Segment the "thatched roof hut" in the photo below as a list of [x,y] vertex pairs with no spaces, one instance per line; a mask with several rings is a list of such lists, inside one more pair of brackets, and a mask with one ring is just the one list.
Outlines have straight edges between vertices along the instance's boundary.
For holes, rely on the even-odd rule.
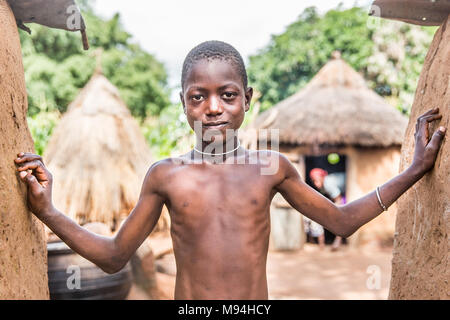
[[[293,161],[302,176],[308,181],[308,175],[313,166],[326,162],[326,156],[331,153],[338,153],[345,162],[339,169],[346,172],[346,196],[348,200],[354,200],[369,192],[398,173],[400,150],[408,119],[374,92],[368,88],[363,77],[342,60],[339,53],[335,52],[332,59],[324,66],[305,88],[260,115],[255,121],[255,129],[279,129],[279,149]],[[391,207],[391,213],[377,219],[365,226],[362,231],[353,237],[354,244],[374,240],[381,242],[388,238],[392,241],[394,229],[394,219],[391,214],[395,212],[395,207]],[[278,197],[274,197],[274,210],[280,211],[280,208],[289,208],[288,204]],[[265,143],[264,138],[260,138],[259,143]]]
[[120,98],[118,89],[111,84],[101,73],[96,73],[70,106],[55,131],[48,145],[44,158],[49,169],[54,175],[54,202],[57,207],[81,224],[92,222],[102,222],[114,229],[122,218],[127,215],[137,202],[144,175],[152,162],[149,149],[137,123],[124,103]]
[[354,70],[344,61],[340,58],[340,54],[336,52],[332,60],[324,66],[306,87],[262,114],[255,120],[255,127],[263,129],[280,129],[280,135],[279,140],[281,144],[310,147],[317,150],[321,147],[334,146],[383,147],[400,146],[402,142],[408,119],[399,112],[373,91],[368,88],[363,77]]

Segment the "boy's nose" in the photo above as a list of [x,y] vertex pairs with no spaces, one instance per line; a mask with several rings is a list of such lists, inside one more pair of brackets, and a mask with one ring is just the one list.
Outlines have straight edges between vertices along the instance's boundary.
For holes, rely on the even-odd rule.
[[223,107],[219,99],[215,97],[211,97],[210,102],[207,108],[207,114],[210,115],[215,115],[223,113]]

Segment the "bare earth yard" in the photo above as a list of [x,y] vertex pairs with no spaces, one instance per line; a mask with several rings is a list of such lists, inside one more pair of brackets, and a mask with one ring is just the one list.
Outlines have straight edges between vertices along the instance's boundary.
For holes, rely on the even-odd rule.
[[[328,247],[321,252],[316,245],[307,244],[302,251],[294,252],[270,252],[267,267],[269,291],[270,299],[335,299],[339,300],[356,299],[367,299],[372,300],[387,299],[388,295],[391,271],[392,249],[382,249],[384,250],[370,248],[352,249],[344,246],[341,251],[331,252]],[[376,281],[370,281],[379,274],[379,289],[376,288]],[[369,282],[369,289],[366,283]]]
[[[306,244],[303,250],[292,252],[269,252],[267,267],[269,294],[270,300],[287,299],[325,299],[342,300],[355,299],[374,300],[387,299],[388,295],[391,272],[392,249],[381,249],[368,247],[356,249],[343,246],[340,251],[331,252],[329,246],[323,251],[319,250],[318,246],[313,244]],[[167,254],[162,258],[157,260],[157,281],[161,299],[173,299],[173,295],[175,283],[175,262],[173,254]],[[138,289],[134,287],[130,299],[145,299],[145,295],[139,294]],[[376,281],[370,281],[379,276],[378,289]]]

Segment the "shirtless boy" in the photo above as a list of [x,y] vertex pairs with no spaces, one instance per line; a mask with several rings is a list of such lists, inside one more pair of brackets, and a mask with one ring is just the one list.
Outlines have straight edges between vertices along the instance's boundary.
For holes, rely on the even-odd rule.
[[[132,255],[152,230],[157,222],[164,204],[168,207],[171,218],[171,233],[177,269],[175,299],[268,299],[266,261],[268,250],[270,227],[270,206],[272,198],[278,191],[297,210],[337,235],[348,237],[363,225],[383,213],[383,206],[388,207],[433,167],[446,130],[442,126],[429,138],[428,129],[429,123],[441,118],[438,108],[431,110],[420,117],[417,124],[416,145],[414,160],[409,168],[379,188],[380,201],[375,191],[359,199],[342,206],[337,206],[303,182],[297,171],[285,156],[273,151],[250,151],[240,147],[237,137],[229,132],[239,129],[249,108],[253,91],[247,84],[247,76],[242,58],[234,48],[222,42],[213,41],[201,44],[192,50],[187,57],[183,69],[181,98],[188,121],[193,129],[200,121],[202,130],[196,130],[197,142],[195,149],[179,158],[167,159],[153,164],[146,175],[138,203],[114,237],[103,237],[87,231],[55,208],[52,203],[52,176],[45,166],[40,156],[22,152],[15,161],[21,178],[28,188],[28,203],[30,210],[72,249],[107,272],[114,273],[123,268]],[[220,154],[209,151],[211,144],[218,146],[228,145]],[[271,174],[262,174],[264,168],[273,165],[277,169]],[[224,161],[216,161],[218,157]]]

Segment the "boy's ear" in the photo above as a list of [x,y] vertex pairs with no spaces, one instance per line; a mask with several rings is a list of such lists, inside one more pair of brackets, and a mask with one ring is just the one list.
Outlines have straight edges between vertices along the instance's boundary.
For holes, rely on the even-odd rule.
[[253,88],[251,87],[249,87],[246,92],[245,95],[245,112],[248,112],[250,108],[251,102],[253,95]]
[[184,98],[183,92],[180,92],[180,99],[182,103],[183,107],[184,114],[186,114],[186,108]]

